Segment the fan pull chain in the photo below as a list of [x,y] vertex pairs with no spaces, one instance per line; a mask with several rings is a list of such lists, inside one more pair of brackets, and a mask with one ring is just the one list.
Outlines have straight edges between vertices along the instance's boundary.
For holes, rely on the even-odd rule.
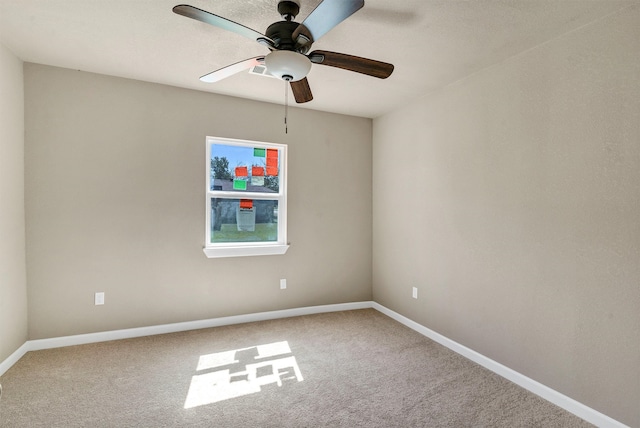
[[285,114],[284,118],[285,130],[285,134],[289,133],[288,132],[287,115],[288,117],[288,83],[289,82],[285,81]]

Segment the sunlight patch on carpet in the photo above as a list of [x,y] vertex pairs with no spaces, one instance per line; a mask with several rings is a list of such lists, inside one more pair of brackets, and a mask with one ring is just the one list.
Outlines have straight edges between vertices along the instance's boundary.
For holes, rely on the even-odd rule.
[[198,372],[207,370],[208,372],[193,376],[184,406],[187,409],[260,392],[263,385],[276,384],[279,388],[287,381],[303,382],[303,377],[287,341],[282,341],[269,344],[214,353],[200,356],[196,370]]

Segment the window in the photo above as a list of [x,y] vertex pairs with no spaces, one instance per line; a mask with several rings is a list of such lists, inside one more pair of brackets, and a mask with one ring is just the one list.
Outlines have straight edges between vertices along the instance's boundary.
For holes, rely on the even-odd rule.
[[287,146],[279,144],[207,137],[206,141],[207,149],[207,172],[205,254],[209,257],[227,257],[284,254],[288,248],[286,237],[286,182]]

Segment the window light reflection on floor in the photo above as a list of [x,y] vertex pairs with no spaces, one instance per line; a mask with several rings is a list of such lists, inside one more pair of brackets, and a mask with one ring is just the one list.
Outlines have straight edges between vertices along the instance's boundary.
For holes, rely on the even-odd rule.
[[193,376],[184,406],[187,409],[260,392],[263,385],[276,384],[281,387],[283,382],[296,380],[301,383],[303,378],[295,358],[292,354],[287,340],[269,344],[209,354],[200,356],[196,370],[198,372],[207,370],[207,372]]

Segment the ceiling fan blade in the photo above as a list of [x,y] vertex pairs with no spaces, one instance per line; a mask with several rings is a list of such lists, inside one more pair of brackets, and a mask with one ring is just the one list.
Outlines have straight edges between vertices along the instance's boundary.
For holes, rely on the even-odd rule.
[[232,21],[193,6],[183,4],[176,6],[172,9],[174,13],[203,22],[235,33],[264,44],[274,44],[273,41],[263,34],[257,31]]
[[217,82],[223,79],[231,76],[237,73],[251,68],[258,65],[264,65],[264,56],[259,56],[244,60],[234,64],[221,68],[210,73],[202,76],[200,80],[207,83],[212,83]]
[[324,0],[308,15],[301,25],[294,32],[292,36],[293,40],[297,40],[299,35],[306,27],[315,41],[319,39],[333,28],[364,6],[364,0]]
[[313,97],[307,78],[306,77],[300,80],[296,81],[289,82],[294,95],[294,97],[297,103],[305,103],[311,101]]
[[310,53],[308,56],[312,63],[330,66],[360,73],[379,78],[384,79],[390,76],[395,68],[392,64],[346,54],[317,50]]

